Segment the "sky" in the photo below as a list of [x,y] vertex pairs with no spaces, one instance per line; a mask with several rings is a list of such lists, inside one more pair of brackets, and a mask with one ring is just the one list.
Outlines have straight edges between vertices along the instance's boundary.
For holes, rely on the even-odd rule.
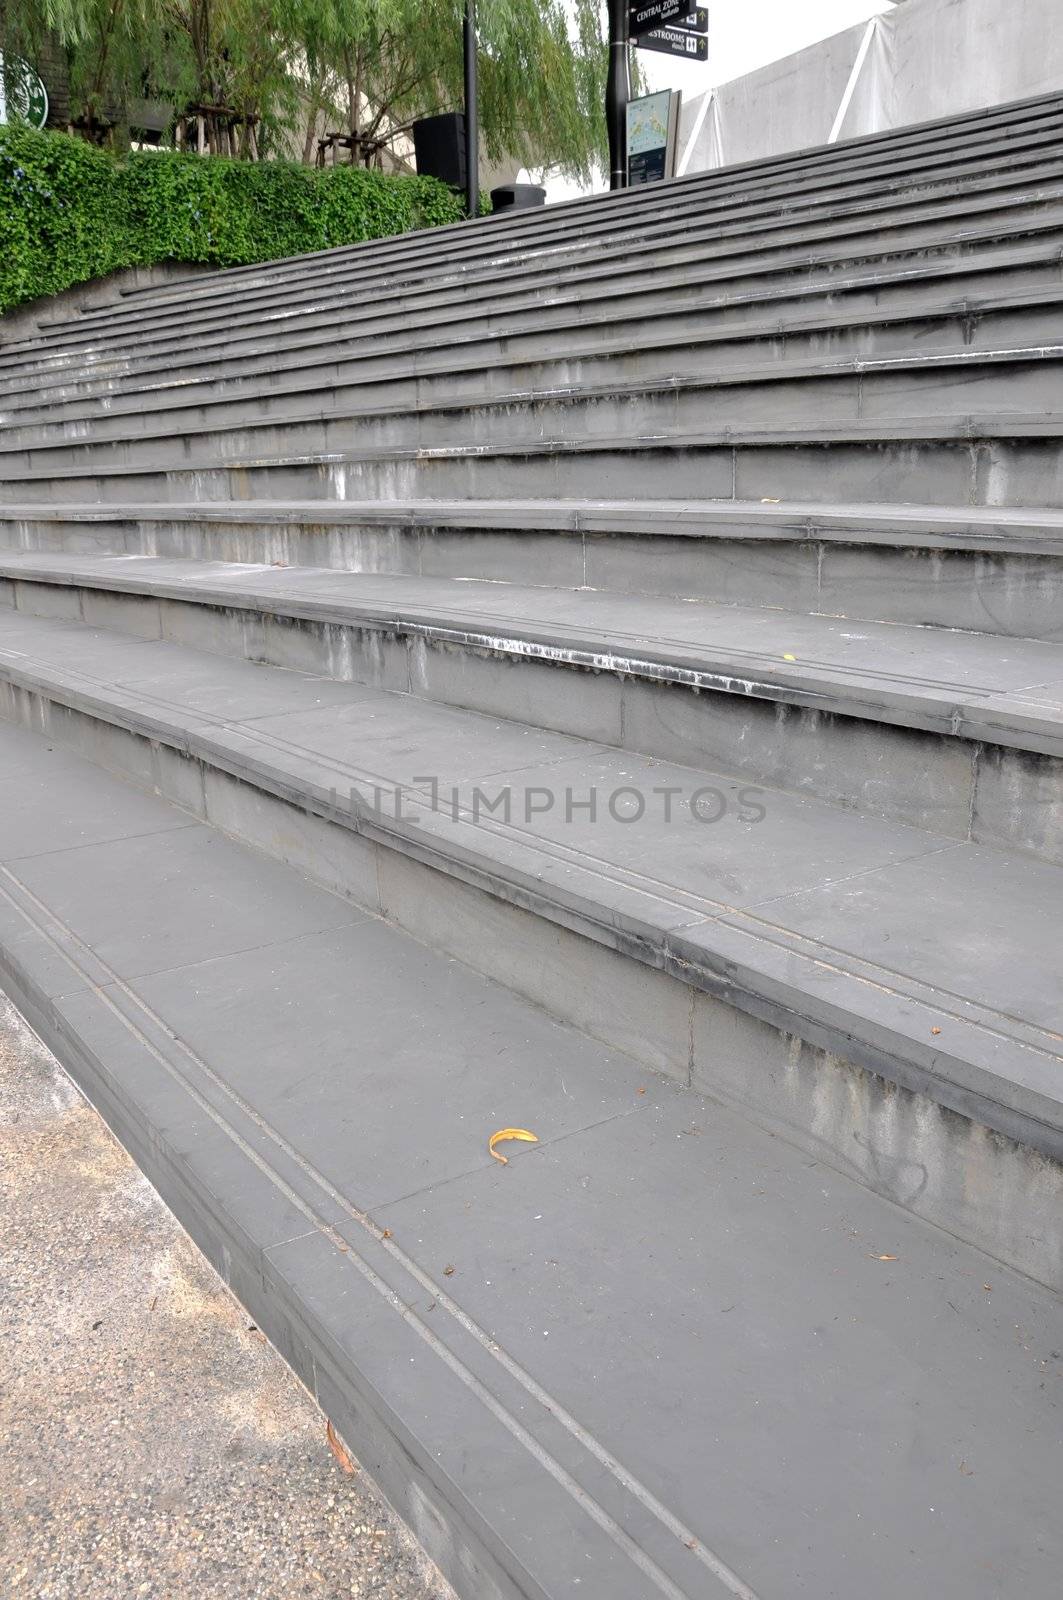
[[890,0],[812,0],[796,5],[793,0],[709,0],[709,60],[701,64],[646,51],[638,52],[651,89],[680,88],[686,98],[693,97],[716,85],[747,73],[893,7]]
[[[708,60],[702,64],[644,50],[638,53],[649,90],[681,89],[685,100],[698,96],[719,83],[738,77],[878,14],[894,9],[891,0],[805,0],[800,5],[793,0],[707,0],[709,15]],[[584,193],[581,187],[552,177],[546,184],[550,202]],[[604,187],[604,179],[593,186]]]

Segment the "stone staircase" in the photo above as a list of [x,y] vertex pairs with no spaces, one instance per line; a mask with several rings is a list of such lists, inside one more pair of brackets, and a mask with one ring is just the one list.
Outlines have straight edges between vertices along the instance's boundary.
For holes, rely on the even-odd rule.
[[[576,204],[137,291],[0,349],[0,982],[65,1062],[465,1597],[747,1597],[1055,1596],[1062,1550],[1050,1495],[1060,1464],[1058,1293],[1063,1284],[1063,94]],[[539,1134],[502,1169],[486,1139],[513,1124]]]

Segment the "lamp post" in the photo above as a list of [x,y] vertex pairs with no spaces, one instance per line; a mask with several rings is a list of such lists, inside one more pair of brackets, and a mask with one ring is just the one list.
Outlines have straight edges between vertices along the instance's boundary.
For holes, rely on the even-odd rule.
[[466,164],[466,198],[468,217],[475,218],[479,211],[478,135],[477,78],[477,57],[475,0],[465,0],[463,24]]
[[606,105],[610,160],[610,189],[617,190],[627,186],[627,149],[626,109],[630,96],[630,75],[628,51],[628,0],[609,0],[609,56]]

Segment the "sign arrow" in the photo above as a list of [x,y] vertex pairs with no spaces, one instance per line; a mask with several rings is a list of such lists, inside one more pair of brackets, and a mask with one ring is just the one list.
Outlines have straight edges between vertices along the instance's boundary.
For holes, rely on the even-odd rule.
[[688,18],[696,9],[694,0],[636,0],[629,8],[629,38],[637,39],[649,31]]
[[638,49],[673,54],[689,60],[704,62],[708,57],[708,40],[706,36],[670,27],[649,31],[637,39],[634,46]]

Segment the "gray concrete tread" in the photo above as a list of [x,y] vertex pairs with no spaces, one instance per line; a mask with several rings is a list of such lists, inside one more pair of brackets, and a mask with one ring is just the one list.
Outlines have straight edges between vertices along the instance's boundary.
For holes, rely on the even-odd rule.
[[282,568],[142,557],[0,552],[0,577],[146,595],[356,627],[366,626],[531,660],[573,665],[801,705],[1063,756],[1063,643],[748,606],[590,590],[564,590],[504,583],[302,567]]
[[[955,249],[969,238],[994,238],[1058,226],[1058,206],[1063,190],[1058,161],[1037,180],[1032,172],[1026,185],[1000,188],[988,171],[970,193],[932,203],[924,199],[890,210],[852,207],[837,217],[779,221],[770,213],[760,225],[738,212],[733,223],[695,228],[686,218],[671,244],[651,229],[644,242],[631,242],[615,253],[615,265],[602,261],[593,238],[566,259],[555,250],[525,251],[508,262],[504,274],[496,253],[490,253],[479,271],[468,265],[448,276],[430,276],[419,282],[401,282],[389,273],[390,310],[415,309],[447,297],[459,303],[475,292],[478,302],[493,294],[507,304],[520,284],[542,283],[561,285],[592,278],[601,286],[638,269],[642,255],[652,256],[655,273],[679,262],[720,260],[724,275],[733,275],[738,264],[762,272],[775,266],[814,265],[825,248],[846,240],[842,261],[878,254],[896,256],[913,248],[905,230],[920,229],[919,244]],[[73,333],[51,346],[0,355],[0,376],[27,367],[31,373],[59,362],[91,358],[106,334],[86,330],[80,338]],[[140,329],[142,342],[153,331],[172,343],[175,330],[202,339],[214,323],[224,339],[232,334],[232,306],[221,306],[197,320],[192,313],[158,318],[156,329]],[[277,321],[317,316],[335,326],[340,315],[334,285],[324,296],[301,294],[292,306],[287,297],[260,318],[263,329],[275,329]],[[363,276],[356,271],[351,281],[352,299],[365,309]],[[241,300],[241,322],[252,316]],[[381,295],[372,296],[372,308],[381,305]]]
[[[648,451],[690,452],[701,449],[799,445],[923,443],[929,444],[1007,440],[1058,440],[1063,432],[1063,412],[1044,412],[908,417],[902,421],[859,418],[843,423],[808,422],[794,426],[706,428],[649,435],[600,435],[576,439],[546,436],[485,444],[447,444],[424,448],[400,446],[262,455],[238,454],[201,463],[114,464],[93,462],[74,467],[47,466],[48,481],[55,484],[131,479],[143,496],[146,479],[162,479],[181,500],[203,496],[202,475],[242,474],[259,469],[306,467],[334,482],[346,465],[542,459],[555,462],[564,456],[624,454]],[[0,477],[0,504],[21,503],[41,485],[41,469],[9,467]],[[579,393],[554,398],[562,404],[580,404]],[[321,499],[333,498],[334,490],[324,486]]]
[[[208,396],[220,394],[222,384],[246,397],[250,377],[264,377],[263,393],[277,393],[279,374],[290,371],[298,377],[315,368],[336,372],[342,362],[394,361],[399,371],[404,354],[414,357],[408,370],[434,370],[437,362],[423,353],[446,349],[452,356],[486,348],[494,354],[501,341],[538,341],[544,333],[568,333],[574,342],[573,353],[600,356],[615,347],[588,338],[590,330],[615,328],[615,311],[587,313],[584,301],[572,295],[557,315],[530,314],[523,322],[495,318],[470,332],[457,332],[451,320],[421,326],[417,342],[395,342],[392,328],[341,340],[334,336],[263,345],[260,354],[234,358],[228,348],[186,355],[176,370],[172,358],[147,361],[120,359],[115,375],[77,378],[73,395],[62,379],[0,394],[1,418],[20,423],[38,413],[42,421],[88,416],[124,409],[122,401],[140,405],[145,394],[178,405],[190,403],[199,388]],[[922,345],[928,325],[961,319],[978,334],[995,313],[1057,308],[1063,296],[1058,280],[1004,285],[992,291],[963,292],[963,275],[935,296],[936,278],[927,273],[927,299],[913,300],[911,268],[904,274],[884,275],[871,291],[865,278],[843,287],[834,280],[799,291],[792,287],[761,295],[728,294],[690,304],[689,285],[681,298],[658,297],[629,327],[625,350],[658,348],[670,342],[661,325],[679,319],[690,328],[689,344],[705,347],[845,330],[854,336],[913,325]],[[882,303],[890,288],[892,283],[907,292],[896,304]],[[749,303],[750,321],[733,321],[735,308]],[[986,274],[984,262],[966,262],[966,273]],[[849,294],[863,297],[860,306],[845,306]],[[936,328],[938,349],[949,348],[942,331]],[[1013,261],[1010,268],[1018,280],[1024,269]],[[717,327],[712,324],[716,309],[724,314]],[[764,309],[772,314],[758,319],[756,313]]]
[[[883,226],[903,224],[912,214],[935,206],[970,205],[969,192],[975,192],[983,207],[1015,204],[1013,189],[1033,200],[1048,197],[1034,186],[1053,186],[1058,181],[1060,133],[1056,131],[1042,148],[1014,155],[993,151],[938,174],[922,171],[898,176],[889,170],[872,182],[849,177],[854,193],[805,196],[786,185],[775,195],[729,197],[720,208],[702,205],[693,224],[689,210],[670,207],[660,217],[644,220],[636,212],[635,226],[611,224],[606,231],[562,229],[559,243],[551,242],[550,229],[559,224],[547,214],[546,232],[518,245],[509,257],[493,231],[469,232],[460,254],[437,256],[432,250],[422,263],[414,249],[390,239],[380,242],[367,261],[340,263],[319,273],[318,287],[327,286],[333,295],[344,282],[370,284],[379,279],[386,292],[471,279],[494,263],[518,271],[581,269],[590,253],[606,249],[635,255],[690,239],[768,234],[783,236],[802,229],[816,235],[886,211]],[[123,304],[88,312],[61,331],[60,338],[75,343],[148,329],[171,315],[168,305],[136,310]],[[266,287],[261,291],[233,284],[248,315],[261,305],[283,303],[290,286]],[[215,316],[223,310],[224,298],[205,302],[193,292],[181,302],[184,317],[195,324],[198,315]],[[297,282],[299,295],[306,295],[302,280]]]
[[[806,335],[845,334],[854,342],[886,328],[897,338],[905,328],[921,362],[944,366],[1000,360],[1019,351],[1051,352],[1053,345],[1051,313],[1063,308],[1063,283],[903,306],[881,305],[854,313],[839,305],[836,289],[828,291],[828,310],[712,327],[709,307],[655,305],[652,317],[609,344],[579,335],[591,325],[585,317],[543,320],[528,332],[538,337],[548,328],[564,339],[563,354],[512,351],[505,343],[520,337],[518,330],[501,328],[456,338],[452,327],[433,337],[422,330],[409,343],[375,346],[371,339],[360,340],[350,356],[341,356],[335,338],[322,343],[315,357],[305,352],[292,367],[280,367],[276,345],[255,372],[231,377],[223,356],[200,377],[175,376],[171,367],[155,382],[128,383],[89,400],[41,402],[41,395],[25,395],[23,404],[4,403],[0,413],[9,440],[27,443],[63,440],[70,423],[114,421],[127,413],[159,418],[157,427],[141,427],[137,437],[166,432],[175,414],[191,412],[195,424],[209,423],[208,414],[258,401],[272,409],[286,394],[321,393],[323,387],[384,387],[403,377],[436,378],[491,370],[493,387],[503,374],[555,367],[564,374],[576,360],[618,361],[629,367],[633,356],[674,353],[676,382],[697,381],[693,372],[685,379],[682,365],[689,351],[766,343],[769,365],[798,370],[809,360],[800,350]],[[973,341],[973,326],[1007,310],[1030,313],[1027,338],[1002,341],[990,332]],[[890,370],[898,361],[898,353],[866,351],[848,355],[853,370]],[[679,316],[686,326],[659,331],[656,322]],[[615,321],[608,316],[594,321],[615,333]],[[759,364],[738,369],[741,376],[759,370]],[[266,380],[257,386],[247,381],[254,375]],[[518,384],[515,393],[524,393],[529,384]]]
[[[754,290],[741,290],[741,268],[705,273],[689,266],[679,272],[658,271],[654,276],[661,295],[652,307],[637,305],[638,319],[674,314],[665,291],[675,289],[674,308],[691,307],[691,292],[703,283],[707,290],[724,282],[725,293],[697,295],[698,312],[738,306],[767,307],[824,296],[843,304],[846,295],[911,290],[913,284],[926,282],[931,289],[939,278],[955,279],[958,291],[975,279],[992,279],[991,301],[1001,282],[1034,268],[1051,272],[1049,287],[1059,279],[1058,227],[1054,224],[1041,242],[993,247],[991,240],[967,256],[923,254],[916,266],[902,258],[847,264],[804,258],[802,277],[773,288],[760,282]],[[395,336],[395,319],[375,308],[353,305],[343,308],[345,334],[336,329],[336,318],[307,334],[275,323],[264,332],[244,335],[237,324],[212,339],[200,338],[193,349],[175,332],[165,342],[115,356],[105,349],[76,353],[68,364],[52,359],[19,376],[0,374],[0,396],[9,404],[68,388],[72,372],[80,388],[130,374],[144,375],[156,370],[178,375],[239,360],[274,359],[328,347],[338,355],[363,348],[368,340]],[[633,289],[606,281],[557,286],[546,308],[541,295],[513,296],[499,311],[485,306],[482,294],[418,312],[423,332],[440,325],[453,336],[465,323],[476,322],[499,336],[551,325],[550,312],[577,319],[580,326],[616,317],[615,301],[632,300]],[[750,275],[759,280],[764,274],[754,267]],[[523,311],[524,322],[509,321]],[[250,347],[245,356],[237,353],[244,344]]]
[[[138,639],[14,613],[0,627],[2,679],[109,725],[175,748],[265,791],[655,965],[666,967],[797,1034],[853,1051],[886,1076],[1042,1152],[1063,1156],[1060,943],[1054,932],[1063,890],[1063,869],[1016,855],[851,813],[802,797],[419,699],[198,652],[166,641]],[[589,818],[560,797],[587,795],[640,792],[647,806],[636,827],[611,814]],[[712,825],[697,818],[691,796],[709,791],[726,797],[724,813]],[[525,798],[545,787],[557,804],[535,811]],[[501,814],[481,807],[503,791],[512,798]],[[664,815],[658,796],[668,790],[679,797]]]
[[[137,1157],[155,1186],[298,1372],[467,1600],[561,1600],[577,1575],[587,1600],[790,1600],[794,1593],[848,1596],[855,1571],[865,1600],[930,1589],[943,1600],[1018,1591],[1030,1600],[1053,1600],[1063,1548],[1051,1509],[1059,1457],[1058,1298],[730,1114],[550,1021],[541,1011],[299,878],[30,734],[0,727],[0,969],[6,989]],[[42,784],[67,802],[27,852],[12,854],[10,825],[32,816]],[[540,1140],[496,1164],[486,1138],[503,1124],[532,1127]],[[109,833],[89,839],[76,824],[84,796],[105,804]],[[831,1538],[808,1537],[830,1506]]]
[[[857,412],[852,422],[832,420],[750,431],[739,424],[722,431],[724,437],[848,437],[848,429],[879,428],[892,437],[909,437],[923,426],[918,389],[911,390],[911,411],[900,421],[876,418],[868,380],[904,374],[916,385],[944,373],[1019,375],[1063,363],[1063,342],[1001,348],[768,361],[761,365],[706,374],[698,370],[645,379],[492,390],[462,398],[434,395],[358,405],[345,401],[315,412],[267,410],[265,415],[226,422],[206,416],[198,426],[178,426],[181,439],[193,442],[198,438],[222,441],[218,453],[224,463],[234,458],[225,436],[253,435],[285,428],[393,418],[408,422],[415,438],[417,417],[484,411],[507,413],[518,407],[580,408],[601,401],[625,402],[677,394],[722,393],[739,389],[797,382],[828,383],[834,380],[859,380],[851,401]],[[26,465],[52,467],[54,457],[98,447],[101,451],[160,438],[169,442],[176,434],[172,421],[163,413],[157,428],[117,431],[98,438],[91,433],[36,442],[37,429],[27,427],[28,441],[20,440],[18,428],[0,435],[0,480],[22,475]],[[1018,403],[1012,409],[990,399],[986,411],[1025,432],[1055,434],[1063,411],[1031,412],[1019,388]],[[950,435],[986,426],[980,413],[973,409],[965,415],[950,411],[943,423],[931,414],[925,418],[936,430],[944,425]]]
[[137,503],[107,506],[92,502],[57,505],[51,502],[0,504],[0,524],[15,528],[11,547],[17,549],[20,525],[100,525],[117,530],[192,522],[291,527],[394,526],[536,532],[628,533],[677,537],[832,542],[895,547],[989,550],[1002,553],[1063,554],[1063,510],[1052,508],[949,506],[866,503],[829,505],[813,501],[629,500],[566,500],[562,499],[460,500],[396,498],[384,501],[349,499],[341,501],[227,500]]

